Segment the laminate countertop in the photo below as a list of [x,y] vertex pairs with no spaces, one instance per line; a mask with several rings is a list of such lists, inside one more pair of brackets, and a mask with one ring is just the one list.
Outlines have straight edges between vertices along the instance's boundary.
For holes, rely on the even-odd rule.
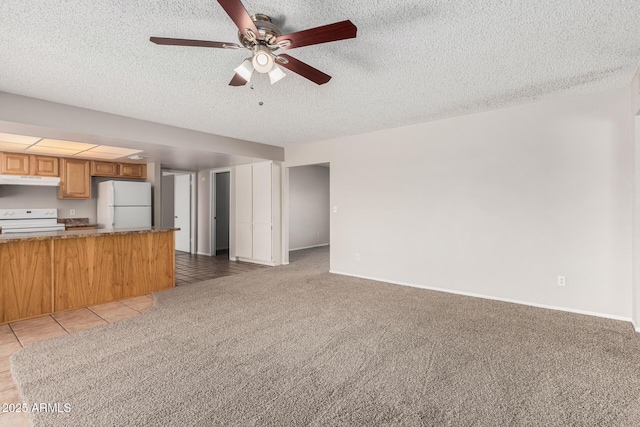
[[115,229],[100,229],[78,230],[43,232],[0,234],[0,244],[24,241],[44,240],[55,239],[73,239],[91,237],[114,235],[140,234],[151,233],[159,233],[170,232],[179,230],[179,228],[145,227],[141,228]]

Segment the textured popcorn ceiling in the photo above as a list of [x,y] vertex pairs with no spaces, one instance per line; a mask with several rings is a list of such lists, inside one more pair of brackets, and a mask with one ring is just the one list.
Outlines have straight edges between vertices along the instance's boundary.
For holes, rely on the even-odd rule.
[[248,53],[242,51],[153,45],[148,39],[153,36],[237,42],[236,28],[215,0],[120,1],[116,0],[1,0],[0,5],[0,91],[2,91],[268,144],[289,145],[428,121],[434,119],[507,106],[565,94],[589,92],[628,85],[640,61],[640,2],[636,0],[556,0],[518,1],[352,0],[348,1],[244,0],[248,13],[268,13],[285,33],[349,19],[359,28],[357,39],[300,48],[286,52],[334,77],[322,87],[287,71],[287,77],[272,87],[265,75],[254,75],[253,88],[228,86],[234,69]]

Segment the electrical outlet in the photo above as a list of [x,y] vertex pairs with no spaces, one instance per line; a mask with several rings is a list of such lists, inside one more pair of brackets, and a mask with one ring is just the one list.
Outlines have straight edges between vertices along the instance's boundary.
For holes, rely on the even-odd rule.
[[566,286],[566,276],[557,276],[557,286],[563,287]]
[[69,213],[71,217],[72,216],[75,216],[76,214],[76,210],[74,209],[70,209]]
[[336,213],[338,212],[338,210],[337,206],[334,206],[333,208],[333,212]]
[[355,259],[356,261],[360,261],[360,254],[358,253],[355,254]]

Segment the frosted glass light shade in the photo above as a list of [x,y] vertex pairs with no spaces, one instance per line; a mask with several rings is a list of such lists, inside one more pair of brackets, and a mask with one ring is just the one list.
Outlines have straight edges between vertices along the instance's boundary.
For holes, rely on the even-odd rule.
[[254,68],[251,61],[247,58],[241,65],[234,69],[235,72],[248,82],[250,81]]
[[255,70],[260,73],[268,73],[272,68],[274,63],[272,55],[266,47],[260,45],[255,52],[252,60],[252,64]]
[[268,72],[271,84],[274,84],[279,81],[286,76],[286,75],[278,65],[274,64],[272,69]]

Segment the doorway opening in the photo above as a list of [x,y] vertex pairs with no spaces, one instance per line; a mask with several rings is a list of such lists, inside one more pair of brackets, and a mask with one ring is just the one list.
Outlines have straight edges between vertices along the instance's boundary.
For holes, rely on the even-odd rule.
[[175,251],[196,254],[195,241],[196,226],[195,215],[196,211],[195,206],[196,197],[195,190],[195,172],[163,170],[161,187],[162,191],[161,200],[161,227],[180,228],[175,233]]
[[211,202],[210,211],[210,255],[214,257],[218,256],[231,259],[232,236],[231,227],[231,169],[220,169],[212,170],[210,177],[211,187],[210,198]]
[[295,252],[307,249],[323,247],[330,247],[330,214],[331,210],[330,201],[330,163],[319,164],[291,167],[287,168],[288,182],[288,251],[286,261],[295,262]]

